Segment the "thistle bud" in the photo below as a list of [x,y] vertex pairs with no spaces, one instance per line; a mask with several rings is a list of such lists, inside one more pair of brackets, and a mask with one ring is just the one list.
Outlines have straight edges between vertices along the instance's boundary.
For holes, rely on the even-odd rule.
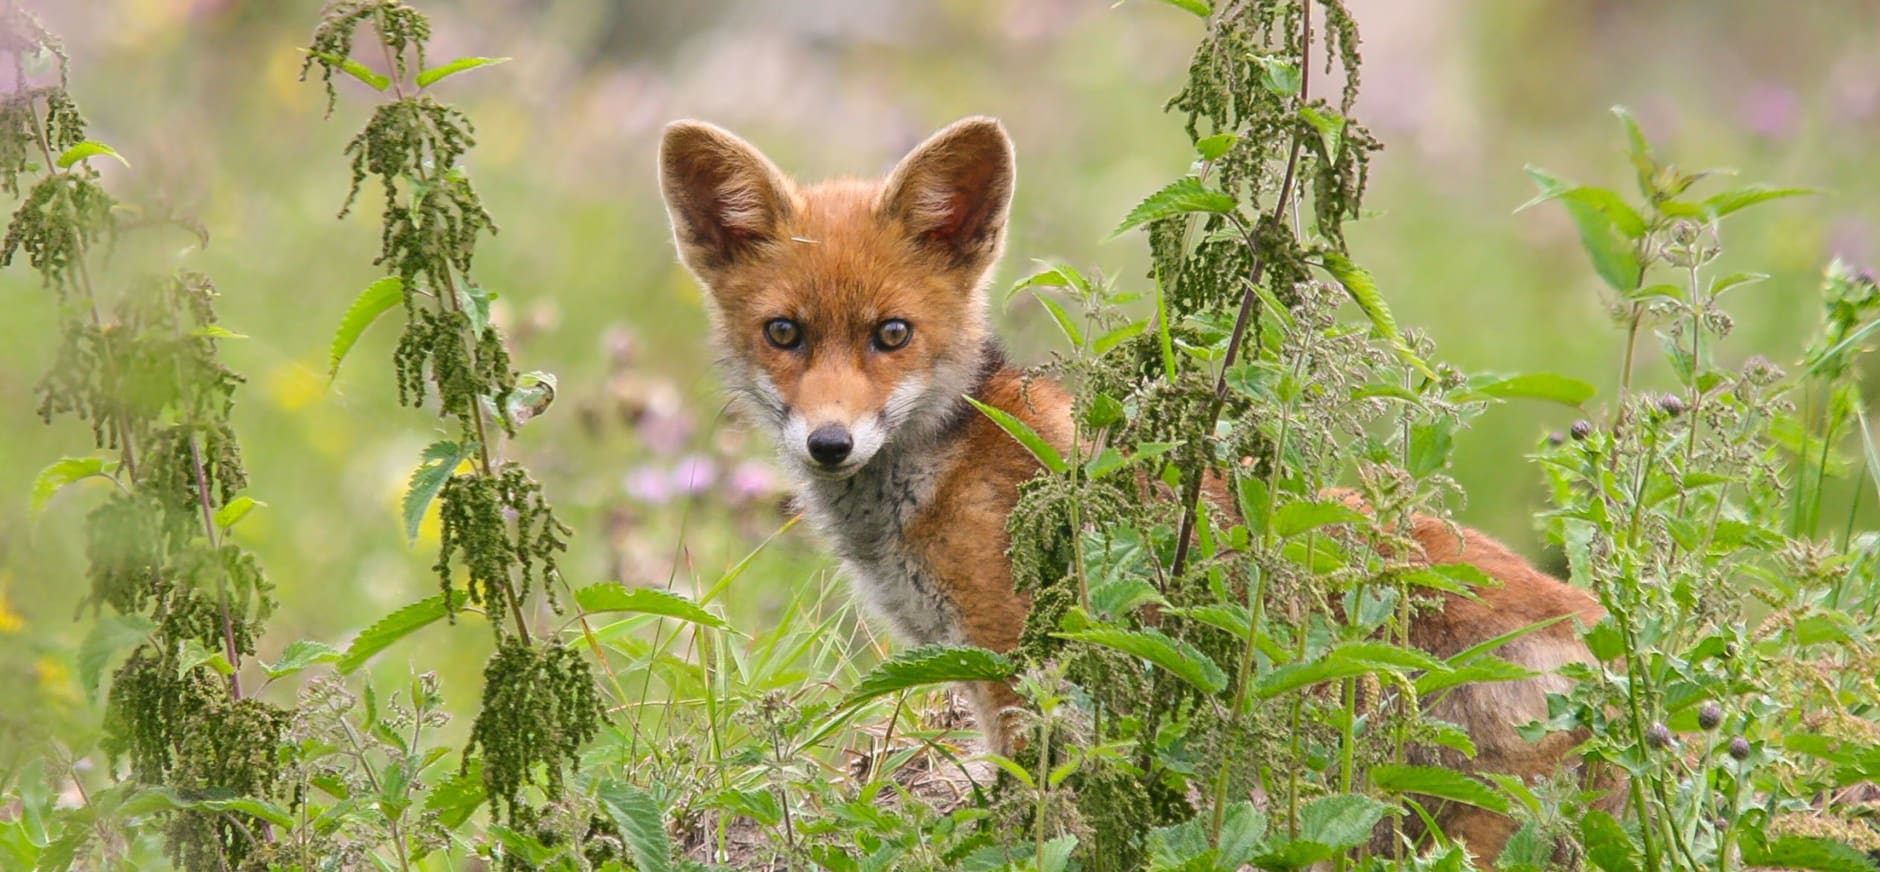
[[1647,731],[1645,735],[1646,743],[1653,748],[1662,749],[1670,747],[1673,739],[1671,731],[1662,723],[1654,723]]
[[1700,708],[1697,718],[1700,728],[1706,731],[1714,730],[1722,723],[1723,713],[1720,707],[1715,702],[1707,702]]
[[1750,756],[1751,746],[1747,739],[1739,736],[1735,738],[1729,743],[1728,752],[1731,757],[1739,762],[1745,760]]
[[1546,438],[1548,446],[1557,447],[1565,443],[1566,436],[1558,431],[1551,431]]
[[1593,426],[1590,421],[1583,419],[1579,419],[1572,424],[1569,431],[1573,439],[1577,441],[1582,441],[1589,437],[1593,431]]
[[1657,406],[1660,411],[1669,417],[1678,417],[1686,411],[1686,404],[1679,395],[1672,393],[1667,393],[1658,400]]

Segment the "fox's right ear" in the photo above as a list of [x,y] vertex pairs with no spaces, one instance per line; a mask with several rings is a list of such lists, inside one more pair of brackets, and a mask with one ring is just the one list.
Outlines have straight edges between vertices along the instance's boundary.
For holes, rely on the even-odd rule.
[[789,184],[778,169],[753,146],[725,130],[703,122],[686,120],[667,125],[659,152],[661,185],[682,259],[696,273],[706,279],[775,240],[791,208]]

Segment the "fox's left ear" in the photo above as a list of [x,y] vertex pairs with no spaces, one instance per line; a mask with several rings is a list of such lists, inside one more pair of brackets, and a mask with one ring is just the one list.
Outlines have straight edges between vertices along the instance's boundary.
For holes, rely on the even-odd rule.
[[935,134],[901,161],[885,183],[878,208],[883,219],[898,222],[914,242],[946,258],[952,266],[977,273],[987,269],[997,259],[1003,240],[1015,175],[1012,143],[997,120],[985,117],[971,117],[957,122]]

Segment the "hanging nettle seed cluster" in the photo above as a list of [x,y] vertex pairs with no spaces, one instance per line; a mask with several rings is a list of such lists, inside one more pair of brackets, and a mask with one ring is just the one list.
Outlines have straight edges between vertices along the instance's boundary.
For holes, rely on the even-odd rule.
[[[103,744],[115,763],[128,763],[130,782],[118,789],[163,798],[172,860],[189,868],[238,867],[264,851],[277,807],[265,801],[281,777],[275,751],[290,713],[244,694],[239,671],[273,606],[269,584],[253,556],[231,538],[231,529],[258,503],[246,495],[241,450],[228,421],[239,378],[219,361],[218,342],[235,335],[216,324],[214,288],[205,276],[185,271],[105,287],[93,277],[119,232],[118,210],[92,163],[121,158],[107,145],[86,138],[86,124],[66,89],[66,60],[56,40],[32,16],[11,6],[0,15],[15,86],[0,105],[0,188],[19,199],[0,249],[0,264],[24,263],[38,273],[61,317],[54,365],[37,385],[38,413],[48,423],[67,415],[90,426],[96,453],[53,462],[35,481],[34,508],[41,509],[61,487],[86,479],[105,478],[114,486],[85,519],[92,628],[79,656],[82,685],[95,695],[107,665],[128,653],[110,677]],[[235,796],[253,797],[242,810],[220,804]]]
[[[586,660],[554,639],[535,639],[528,616],[536,597],[557,606],[551,585],[564,584],[555,565],[571,531],[556,518],[539,485],[520,464],[500,460],[500,441],[553,400],[554,379],[547,374],[514,371],[500,330],[489,320],[492,295],[473,280],[472,267],[477,241],[497,229],[460,162],[474,143],[474,126],[463,113],[426,93],[431,83],[499,60],[469,57],[429,68],[424,54],[431,27],[424,15],[396,0],[347,0],[329,6],[312,39],[304,72],[319,71],[333,106],[335,74],[355,78],[387,96],[348,147],[353,177],[342,218],[370,177],[383,187],[382,250],[377,262],[388,274],[365,290],[347,313],[334,343],[335,370],[364,329],[381,314],[401,306],[406,320],[392,360],[400,403],[418,407],[433,399],[440,415],[457,423],[457,438],[426,447],[405,501],[405,519],[411,532],[433,499],[439,503],[443,537],[436,568],[443,592],[413,608],[417,616],[454,614],[467,604],[481,608],[498,637],[498,651],[487,666],[485,694],[464,763],[480,758],[482,781],[499,821],[526,833],[542,828],[546,806],[564,800],[563,773],[598,727],[603,710]],[[383,74],[354,58],[355,51],[383,66]]]

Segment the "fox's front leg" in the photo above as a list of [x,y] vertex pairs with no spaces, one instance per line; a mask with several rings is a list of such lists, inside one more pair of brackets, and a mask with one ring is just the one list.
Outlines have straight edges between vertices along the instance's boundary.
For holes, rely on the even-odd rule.
[[[917,543],[954,610],[956,636],[965,644],[1005,654],[1017,649],[1030,606],[1029,598],[1015,592],[1008,561],[1006,523],[1017,487],[1003,488],[988,478],[964,474],[952,476],[940,488],[932,511],[923,514],[907,529],[908,541]],[[975,682],[968,686],[978,723],[992,751],[1003,754],[1012,751],[1021,723],[1017,713],[1020,698],[1007,682]]]

